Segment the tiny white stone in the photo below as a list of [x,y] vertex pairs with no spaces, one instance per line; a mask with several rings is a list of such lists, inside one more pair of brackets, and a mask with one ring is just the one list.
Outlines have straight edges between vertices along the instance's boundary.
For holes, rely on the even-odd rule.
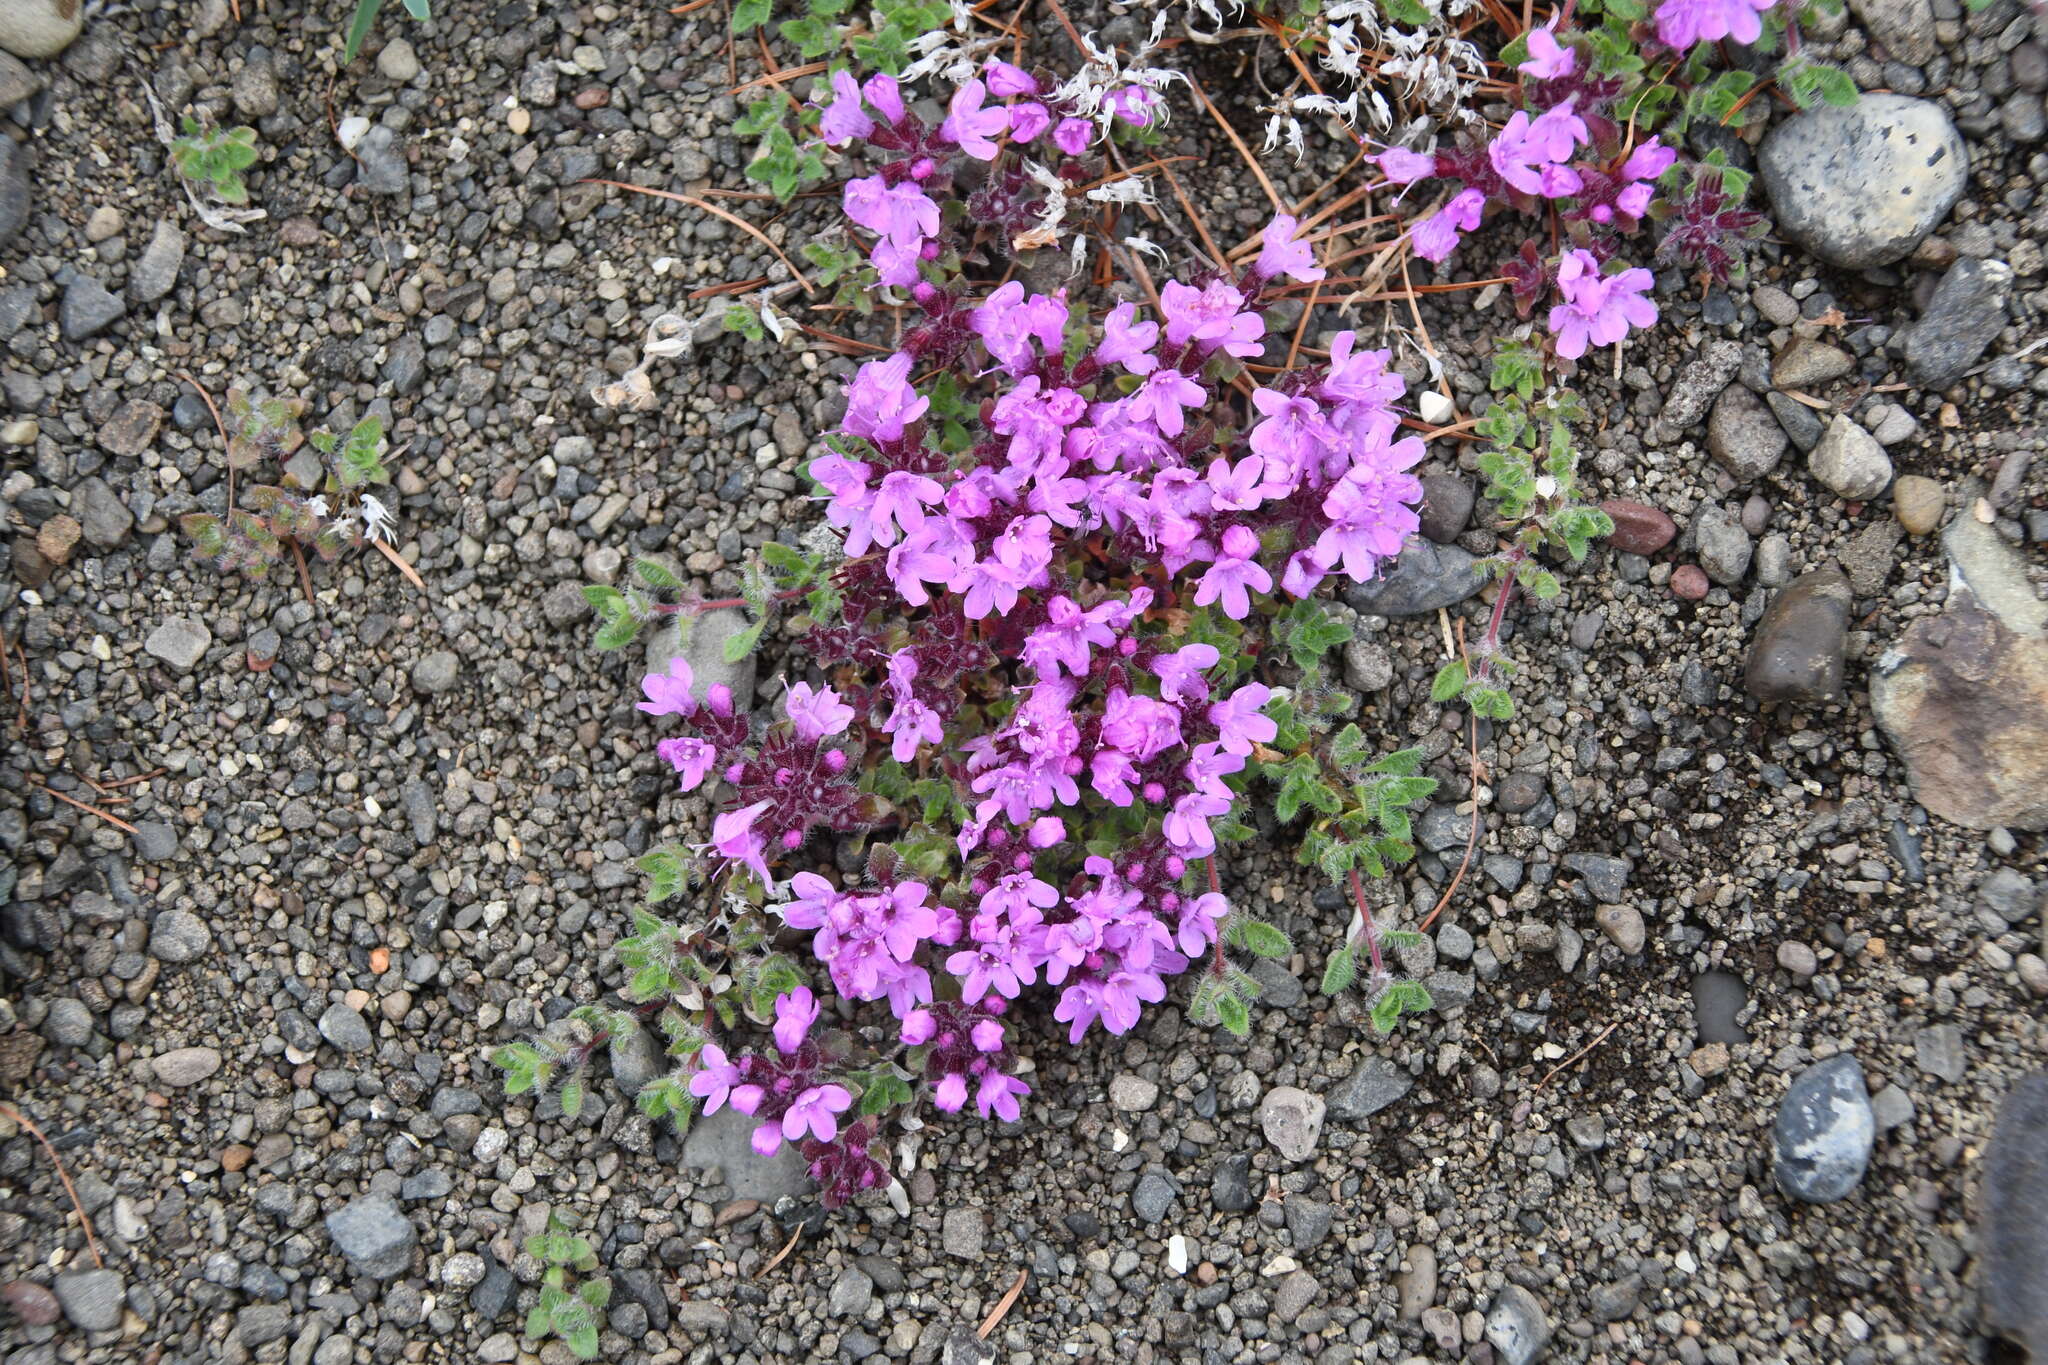
[[352,116],[342,120],[337,129],[337,139],[344,151],[353,152],[367,134],[371,126],[370,120],[361,116]]
[[1176,1234],[1168,1239],[1167,1248],[1167,1265],[1170,1272],[1176,1276],[1184,1275],[1188,1267],[1188,1251],[1185,1236]]
[[1418,395],[1418,409],[1423,420],[1434,425],[1446,424],[1455,413],[1455,406],[1451,399],[1434,389],[1425,389]]

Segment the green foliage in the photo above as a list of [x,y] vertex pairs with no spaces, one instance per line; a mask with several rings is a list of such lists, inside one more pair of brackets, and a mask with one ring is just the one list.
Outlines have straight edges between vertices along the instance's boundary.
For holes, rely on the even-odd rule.
[[1275,925],[1235,911],[1226,920],[1222,928],[1223,941],[1229,946],[1247,951],[1257,957],[1277,960],[1289,957],[1293,951],[1293,944],[1286,934]]
[[256,130],[248,125],[226,130],[204,129],[188,115],[182,120],[182,133],[172,141],[172,158],[180,175],[193,184],[207,186],[218,200],[231,205],[246,204],[250,196],[240,174],[257,161]]
[[1305,670],[1315,667],[1327,652],[1351,640],[1354,633],[1350,625],[1331,614],[1323,604],[1312,598],[1305,598],[1295,602],[1276,623],[1276,635],[1297,666]]
[[780,200],[786,202],[800,190],[825,178],[827,172],[823,157],[814,142],[799,140],[779,118],[763,134],[754,159],[746,169],[747,177],[765,186]]
[[[358,0],[345,34],[343,62],[347,64],[354,61],[387,0]],[[414,20],[425,22],[431,18],[430,0],[403,0],[404,7]]]
[[1370,1007],[1370,1015],[1376,1032],[1383,1035],[1392,1032],[1403,1016],[1427,1011],[1433,1003],[1431,996],[1421,983],[1410,980],[1397,980],[1387,983]]
[[571,1272],[585,1276],[598,1269],[598,1261],[587,1238],[575,1234],[559,1214],[551,1211],[546,1231],[528,1238],[525,1251],[544,1266],[539,1296],[526,1321],[525,1336],[541,1342],[551,1335],[559,1336],[576,1358],[589,1361],[598,1355],[600,1323],[611,1292],[610,1280],[602,1277],[573,1282]]
[[1852,106],[1857,102],[1858,94],[1854,81],[1841,69],[1814,60],[1803,53],[1788,60],[1779,70],[1778,83],[1801,109],[1809,109],[1822,104],[1838,107]]

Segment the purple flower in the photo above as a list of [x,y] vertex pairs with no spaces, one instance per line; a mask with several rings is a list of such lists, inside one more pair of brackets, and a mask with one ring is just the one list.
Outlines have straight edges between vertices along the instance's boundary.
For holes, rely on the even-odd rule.
[[968,155],[982,161],[992,161],[997,153],[997,147],[990,137],[1003,133],[1009,125],[1009,112],[1000,106],[984,108],[983,101],[989,90],[980,79],[970,79],[958,88],[950,101],[948,113],[939,130],[939,136],[955,143]]
[[915,184],[908,181],[891,186],[878,174],[846,182],[842,198],[843,210],[851,220],[901,246],[915,247],[925,239],[936,236],[940,225],[939,207]]
[[1462,233],[1476,229],[1479,225],[1485,200],[1483,192],[1474,188],[1466,188],[1453,197],[1442,210],[1416,224],[1411,230],[1411,240],[1417,254],[1434,263],[1440,263],[1448,257],[1457,245]]
[[883,116],[884,120],[893,127],[905,118],[905,109],[896,79],[886,74],[878,73],[869,77],[862,87],[869,105]]
[[1111,91],[1104,104],[1115,119],[1134,127],[1146,127],[1153,121],[1153,111],[1158,98],[1155,92],[1143,86],[1125,85]]
[[796,1052],[820,1014],[820,1009],[809,987],[798,987],[795,991],[778,996],[775,1005],[776,1022],[773,1027],[773,1037],[778,1050],[787,1056]]
[[1330,522],[1317,541],[1316,556],[1323,564],[1342,567],[1345,574],[1360,583],[1372,579],[1380,560],[1399,554],[1404,538],[1419,526],[1419,517],[1412,505],[1422,496],[1419,482],[1403,472],[1361,464],[1333,486],[1326,495],[1321,509]]
[[1761,14],[1769,11],[1778,0],[1663,0],[1656,11],[1655,24],[1659,40],[1679,54],[1687,53],[1697,42],[1731,38],[1740,45],[1754,43],[1762,34]]
[[1127,754],[1138,763],[1148,763],[1163,751],[1181,743],[1181,707],[1116,687],[1111,689],[1104,702],[1099,731],[1101,742],[1105,747]]
[[1254,745],[1272,740],[1277,736],[1277,723],[1263,714],[1262,709],[1272,696],[1271,688],[1254,683],[1241,686],[1227,698],[1209,707],[1205,716],[1218,728],[1221,746],[1229,752],[1242,755],[1251,753]]
[[679,737],[662,741],[656,745],[658,755],[680,775],[680,791],[687,792],[695,790],[702,782],[717,757],[717,747],[699,737]]
[[921,278],[919,267],[924,258],[922,246],[905,246],[884,237],[877,240],[869,252],[869,261],[877,270],[879,284],[905,288],[915,286]]
[[1167,437],[1179,437],[1185,429],[1183,409],[1203,407],[1209,395],[1201,385],[1175,369],[1162,368],[1153,371],[1126,401],[1132,416],[1138,420],[1151,422]]
[[1127,1033],[1138,1021],[1142,1003],[1156,1003],[1165,999],[1165,987],[1157,973],[1123,970],[1117,970],[1105,978],[1100,989],[1100,1010],[1105,1027],[1113,1034]]
[[[841,429],[848,434],[880,442],[893,442],[903,437],[906,425],[919,419],[929,407],[929,400],[918,394],[908,380],[913,358],[906,352],[896,352],[884,360],[864,362],[846,389],[848,410]],[[859,555],[864,550],[848,550],[849,555]]]
[[918,1046],[930,1041],[936,1031],[936,1023],[933,1013],[928,1009],[921,1008],[910,1011],[901,1021],[899,1037],[901,1042],[908,1046]]
[[1204,952],[1215,942],[1219,925],[1229,912],[1228,900],[1220,893],[1211,892],[1184,902],[1181,909],[1176,938],[1177,945],[1182,953],[1192,958]]
[[649,673],[641,681],[646,700],[636,705],[638,710],[654,716],[689,716],[698,704],[692,696],[693,672],[687,660],[679,656],[671,659],[663,673]]
[[712,838],[708,847],[722,856],[741,863],[755,871],[765,885],[772,885],[773,879],[762,857],[765,847],[765,838],[752,827],[770,805],[769,801],[763,800],[746,807],[725,812],[715,817]]
[[689,1093],[705,1101],[704,1114],[715,1113],[724,1104],[741,1079],[741,1070],[736,1064],[729,1062],[723,1050],[714,1044],[707,1044],[701,1051],[698,1058],[698,1069],[689,1082]]
[[860,87],[852,74],[843,70],[834,74],[830,81],[835,97],[821,112],[819,127],[821,137],[828,147],[842,147],[852,141],[867,138],[874,129],[875,124],[862,107]]
[[994,1019],[984,1019],[974,1024],[970,1032],[971,1041],[976,1050],[985,1053],[1000,1052],[1004,1045],[1004,1026]]
[[1529,30],[1527,46],[1530,55],[1528,60],[1519,65],[1518,70],[1539,80],[1561,79],[1572,74],[1576,68],[1576,52],[1572,49],[1563,47],[1555,38],[1553,26]]
[[1202,354],[1219,349],[1241,359],[1260,353],[1265,322],[1257,312],[1247,310],[1240,290],[1227,280],[1217,280],[1200,289],[1175,281],[1168,282],[1161,291],[1161,310],[1165,320],[1165,339],[1178,346],[1193,343]]
[[[820,1141],[831,1142],[838,1132],[836,1115],[848,1109],[853,1101],[852,1092],[835,1083],[810,1088],[799,1094],[782,1117],[780,1128],[781,1137],[792,1142],[800,1140],[807,1130]],[[762,1151],[758,1128],[753,1146],[758,1153]],[[764,1155],[772,1154],[775,1147],[771,1146]]]
[[968,1097],[967,1079],[963,1073],[949,1072],[942,1076],[934,1088],[934,1105],[943,1112],[956,1113],[963,1109]]
[[1575,147],[1591,141],[1586,125],[1573,111],[1569,99],[1532,120],[1525,111],[1517,111],[1495,137],[1488,150],[1492,166],[1510,186],[1527,194],[1556,199],[1576,193],[1584,183],[1578,173],[1563,165],[1573,154]]
[[1051,117],[1043,106],[1033,101],[1022,101],[1008,108],[1009,130],[1013,139],[1019,144],[1028,144],[1042,134],[1051,125]]
[[1218,662],[1220,655],[1214,646],[1206,644],[1192,644],[1156,658],[1147,666],[1160,680],[1160,694],[1163,701],[1174,702],[1187,698],[1199,701],[1209,696],[1209,687],[1202,674]]
[[1261,251],[1252,273],[1255,279],[1266,280],[1285,275],[1300,283],[1312,283],[1326,278],[1326,270],[1316,265],[1313,251],[1308,242],[1296,239],[1298,220],[1291,215],[1277,214],[1264,230]]
[[962,949],[948,956],[945,970],[962,979],[961,998],[968,1001],[979,1000],[991,990],[1007,999],[1014,999],[1022,988],[1035,980],[1036,969],[1018,936],[1005,925],[997,925],[993,934],[979,941],[976,946]]
[[1272,588],[1272,577],[1253,557],[1260,549],[1258,536],[1246,526],[1231,526],[1222,536],[1222,552],[1200,580],[1194,598],[1195,605],[1205,606],[1220,600],[1225,614],[1234,620],[1242,620],[1251,611],[1247,588],[1266,593]]
[[1390,147],[1385,151],[1371,157],[1388,181],[1393,184],[1406,185],[1434,176],[1436,172],[1436,157],[1431,154],[1419,153],[1402,147]]
[[1040,93],[1038,80],[1021,68],[998,59],[991,59],[984,68],[988,78],[987,85],[990,93],[1000,98],[1023,95],[1034,96]]
[[1053,141],[1060,150],[1069,156],[1080,156],[1085,152],[1093,139],[1095,131],[1093,124],[1084,119],[1070,117],[1061,119],[1054,129]]
[[1597,259],[1584,249],[1575,249],[1567,254],[1559,266],[1558,287],[1566,302],[1551,308],[1547,324],[1555,336],[1557,354],[1573,360],[1583,356],[1589,345],[1603,346],[1620,342],[1632,327],[1643,328],[1655,324],[1659,314],[1654,304],[1642,295],[1655,284],[1650,271],[1636,267],[1613,276],[1602,277]]
[[1210,819],[1227,813],[1232,805],[1228,799],[1203,792],[1195,792],[1180,796],[1163,822],[1162,831],[1169,845],[1185,857],[1205,857],[1214,853],[1216,845],[1209,823]]
[[808,740],[817,741],[843,732],[856,714],[854,708],[843,703],[835,690],[829,687],[814,690],[809,683],[799,682],[790,688],[784,699],[785,711],[800,736]]
[[975,310],[970,324],[983,341],[991,356],[1012,373],[1021,374],[1035,362],[1030,342],[1035,339],[1049,356],[1061,353],[1069,313],[1064,288],[1051,295],[1032,295],[1027,299],[1022,282],[1012,280],[997,289]]
[[1148,375],[1158,366],[1158,360],[1152,353],[1158,342],[1159,326],[1155,321],[1135,322],[1135,305],[1127,301],[1116,305],[1104,319],[1104,338],[1095,351],[1095,359],[1102,364],[1121,363],[1131,374]]
[[1017,1078],[995,1070],[991,1070],[983,1074],[975,1095],[977,1108],[984,1119],[993,1116],[1007,1122],[1017,1122],[1020,1112],[1018,1100],[1029,1093],[1029,1086]]

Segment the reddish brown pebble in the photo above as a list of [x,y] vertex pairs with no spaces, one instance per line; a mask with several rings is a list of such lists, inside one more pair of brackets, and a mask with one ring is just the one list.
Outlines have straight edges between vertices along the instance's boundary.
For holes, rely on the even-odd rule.
[[220,1164],[226,1172],[239,1172],[247,1166],[253,1155],[252,1149],[246,1145],[235,1144],[224,1150],[220,1157]]
[[370,958],[370,964],[372,971],[376,974],[381,975],[388,970],[390,959],[389,951],[381,946],[371,951]]
[[318,224],[310,217],[300,216],[286,220],[280,230],[280,237],[287,245],[306,248],[322,241],[323,233]]
[[1640,555],[1651,555],[1674,539],[1677,528],[1672,519],[1660,510],[1642,503],[1628,500],[1609,500],[1601,504],[1601,509],[1614,521],[1615,529],[1607,539],[1617,550]]
[[1673,572],[1670,582],[1672,593],[1683,600],[1696,601],[1703,599],[1709,590],[1710,582],[1704,570],[1694,564],[1681,565]]
[[250,670],[256,672],[267,672],[273,665],[275,661],[274,656],[266,655],[252,649],[247,652],[247,665]]
[[577,93],[573,102],[578,109],[588,111],[606,106],[609,102],[609,91],[602,87],[589,87]]
[[46,520],[38,531],[35,542],[37,550],[54,566],[67,563],[82,534],[80,522],[68,515],[59,512]]
[[0,1302],[5,1302],[25,1325],[39,1327],[54,1325],[61,1313],[61,1306],[53,1293],[43,1286],[32,1281],[19,1279],[0,1287]]

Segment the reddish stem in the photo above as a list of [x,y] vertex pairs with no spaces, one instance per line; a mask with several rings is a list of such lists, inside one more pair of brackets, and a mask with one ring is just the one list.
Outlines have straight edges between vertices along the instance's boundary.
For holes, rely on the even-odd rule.
[[1350,885],[1361,920],[1360,936],[1368,947],[1372,970],[1372,976],[1376,980],[1384,975],[1385,971],[1374,917],[1367,903],[1361,879],[1355,866],[1349,872]]

